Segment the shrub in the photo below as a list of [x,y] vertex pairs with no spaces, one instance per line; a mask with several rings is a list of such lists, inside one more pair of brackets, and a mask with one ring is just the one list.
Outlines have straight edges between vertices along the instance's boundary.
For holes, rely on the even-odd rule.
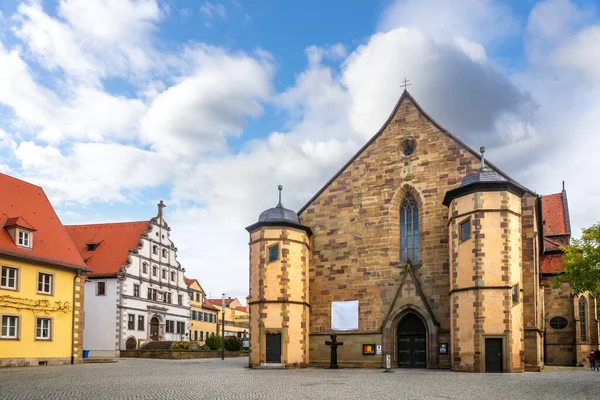
[[236,336],[227,336],[225,339],[225,349],[229,351],[240,351],[242,348],[242,344],[243,346],[242,340]]
[[178,341],[172,343],[171,350],[181,351],[182,350],[189,350],[191,346],[190,342],[188,341]]
[[206,338],[205,345],[208,346],[212,351],[221,349],[221,336],[217,335],[212,335]]

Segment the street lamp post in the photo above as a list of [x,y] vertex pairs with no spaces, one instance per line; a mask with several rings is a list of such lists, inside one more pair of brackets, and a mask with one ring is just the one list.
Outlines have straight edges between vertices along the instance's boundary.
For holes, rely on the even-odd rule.
[[222,293],[222,304],[221,302],[222,310],[222,318],[221,322],[222,328],[222,338],[221,357],[223,361],[225,357],[224,332],[224,325],[225,319],[224,321],[225,315],[225,293]]

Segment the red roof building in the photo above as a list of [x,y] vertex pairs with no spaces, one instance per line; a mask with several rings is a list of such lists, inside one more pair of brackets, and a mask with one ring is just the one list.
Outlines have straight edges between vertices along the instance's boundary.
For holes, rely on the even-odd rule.
[[[0,173],[0,254],[7,256],[23,258],[29,260],[47,263],[66,268],[88,270],[75,246],[65,229],[42,188],[10,176]],[[17,241],[11,235],[13,231],[18,229],[31,232],[32,241],[28,247],[17,245]]]
[[563,183],[563,188],[562,192],[550,195],[542,196],[542,208],[544,243],[544,251],[541,260],[541,270],[542,274],[554,274],[562,272],[562,256],[561,246],[568,246],[570,241],[571,233],[570,221],[566,191]]
[[149,221],[139,221],[137,222],[111,223],[83,225],[69,225],[65,226],[75,245],[85,262],[92,270],[90,277],[108,276],[117,276],[123,266],[127,266],[129,252],[137,249],[139,246],[141,235],[150,229]]

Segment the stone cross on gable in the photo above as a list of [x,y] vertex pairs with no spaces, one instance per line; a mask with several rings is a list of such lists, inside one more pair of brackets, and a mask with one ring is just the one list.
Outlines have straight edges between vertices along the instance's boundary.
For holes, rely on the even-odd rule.
[[405,91],[409,85],[410,86],[411,86],[410,82],[411,81],[406,79],[406,76],[402,82],[401,87],[403,87]]

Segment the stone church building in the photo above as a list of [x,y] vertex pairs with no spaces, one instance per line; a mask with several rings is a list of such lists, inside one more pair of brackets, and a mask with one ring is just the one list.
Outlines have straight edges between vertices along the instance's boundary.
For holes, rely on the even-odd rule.
[[[550,285],[553,276],[562,271],[562,256],[558,246],[568,244],[571,235],[566,191],[544,197],[521,185],[434,121],[405,90],[384,126],[297,213],[280,204],[263,212],[256,223],[246,228],[250,235],[250,291],[248,299],[250,314],[250,367],[273,363],[293,367],[329,365],[330,349],[325,343],[333,333],[342,344],[337,350],[339,367],[382,367],[388,354],[393,367],[424,368],[450,368],[456,371],[483,372],[510,372],[539,371],[545,364],[568,365],[583,364],[587,351],[598,346],[598,324],[595,299],[591,294],[573,295],[567,283],[556,289]],[[347,330],[332,330],[332,304],[358,300],[357,325]]]

